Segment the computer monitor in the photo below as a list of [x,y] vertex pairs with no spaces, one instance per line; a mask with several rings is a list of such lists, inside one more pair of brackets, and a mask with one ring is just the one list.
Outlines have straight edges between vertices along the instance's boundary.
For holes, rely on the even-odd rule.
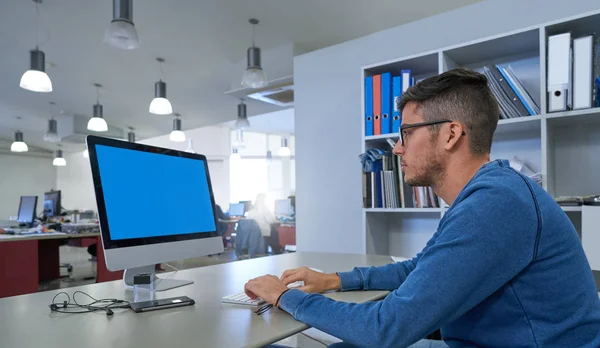
[[133,275],[141,273],[153,274],[155,290],[159,291],[193,283],[192,281],[156,278],[154,264],[223,252],[223,243],[217,232],[215,205],[206,157],[202,155],[88,135],[86,139],[92,173],[105,258],[107,268],[113,271],[124,270],[125,285],[133,286]]
[[230,203],[229,208],[229,215],[232,216],[236,217],[240,217],[245,215],[245,207],[243,203]]
[[275,200],[275,207],[274,212],[276,216],[287,216],[291,215],[291,203],[290,199],[278,199],[280,200]]
[[248,200],[244,200],[246,201],[239,201],[239,204],[243,204],[244,206],[244,212],[245,212],[249,211],[252,207],[252,201]]
[[43,212],[45,216],[52,217],[61,215],[61,190],[53,190],[44,194],[44,199],[43,204],[44,210]]
[[36,209],[38,197],[36,196],[21,196],[20,201],[17,220],[19,223],[23,223],[31,226],[35,220],[36,214]]

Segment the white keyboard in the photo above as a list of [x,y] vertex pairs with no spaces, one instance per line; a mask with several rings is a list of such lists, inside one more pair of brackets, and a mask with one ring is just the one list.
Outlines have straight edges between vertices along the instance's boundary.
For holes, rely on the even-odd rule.
[[[253,300],[248,297],[244,292],[239,293],[222,297],[222,302],[227,303],[246,305],[253,306],[258,306],[263,304],[267,302],[259,298]],[[297,281],[288,285],[288,288],[294,288],[304,286],[304,281]],[[309,268],[317,272],[323,273],[323,271],[319,269],[313,268]]]
[[265,301],[260,298],[255,299],[253,300],[248,297],[245,293],[246,292],[242,292],[240,293],[226,296],[222,297],[222,302],[227,303],[246,305],[253,306],[257,306],[261,305],[265,303]]

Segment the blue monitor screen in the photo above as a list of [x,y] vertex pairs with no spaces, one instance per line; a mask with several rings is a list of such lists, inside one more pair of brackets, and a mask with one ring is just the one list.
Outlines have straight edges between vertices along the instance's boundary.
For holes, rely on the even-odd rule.
[[200,160],[99,145],[95,145],[98,164],[111,240],[118,240],[188,234],[203,232],[212,232],[216,231],[215,218],[204,160]]

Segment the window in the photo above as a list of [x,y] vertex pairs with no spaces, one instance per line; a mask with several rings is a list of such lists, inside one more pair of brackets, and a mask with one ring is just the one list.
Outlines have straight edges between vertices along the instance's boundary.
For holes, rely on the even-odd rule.
[[[295,160],[291,158],[281,158],[278,154],[281,143],[282,136],[278,135],[250,132],[243,132],[244,147],[237,149],[242,159],[232,159],[230,163],[230,198],[232,203],[244,200],[254,200],[258,194],[263,193],[267,195],[267,202],[272,208],[276,199],[285,198],[295,191]],[[231,135],[231,148],[238,147],[241,139],[239,133],[234,130]],[[268,161],[267,156],[268,149],[272,152],[272,159]],[[292,138],[288,143],[294,144]],[[294,136],[285,135],[290,139]],[[293,153],[293,144],[291,148]]]

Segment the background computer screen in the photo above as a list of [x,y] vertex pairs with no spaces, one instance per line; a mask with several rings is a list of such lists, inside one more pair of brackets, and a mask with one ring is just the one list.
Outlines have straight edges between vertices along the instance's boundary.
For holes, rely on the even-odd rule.
[[244,216],[245,212],[245,207],[243,203],[230,203],[229,210],[229,215],[232,216]]
[[31,223],[35,220],[37,200],[37,196],[21,196],[19,208],[17,221],[24,223]]
[[111,240],[119,240],[189,234],[203,232],[212,232],[216,230],[214,213],[204,161],[200,160],[106,146],[97,144],[96,149],[99,172],[103,193],[107,219]]
[[291,214],[291,203],[289,199],[281,199],[279,200],[275,200],[274,204],[275,206],[274,211],[275,215],[281,215],[286,216]]
[[52,217],[61,215],[61,190],[56,190],[55,191],[45,192],[44,197],[43,205],[44,209],[43,213],[47,216]]

